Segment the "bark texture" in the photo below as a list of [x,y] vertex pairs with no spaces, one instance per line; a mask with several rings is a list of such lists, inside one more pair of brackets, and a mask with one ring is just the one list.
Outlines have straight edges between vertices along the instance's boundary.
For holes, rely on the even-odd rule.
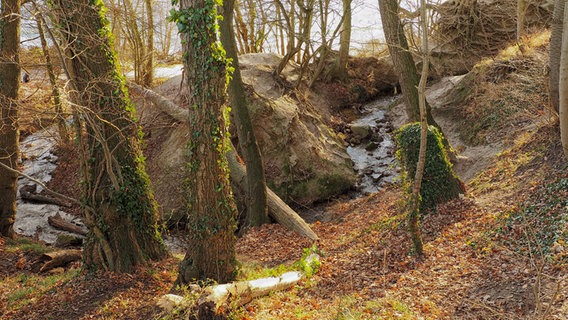
[[138,265],[144,264],[150,259],[159,259],[167,254],[159,234],[157,206],[152,194],[146,173],[141,148],[141,134],[134,120],[135,112],[129,99],[113,48],[112,39],[104,13],[104,4],[100,1],[80,0],[67,1],[53,0],[51,5],[66,46],[67,66],[72,78],[75,102],[82,106],[81,113],[86,125],[86,133],[83,142],[84,191],[83,195],[85,220],[90,230],[84,250],[84,259],[87,267],[102,268],[114,271],[128,272]]
[[[274,193],[271,189],[266,187],[268,211],[271,217],[288,229],[296,232],[312,240],[318,240],[317,236],[306,222],[292,209]],[[187,109],[182,109],[169,100],[153,91],[141,87],[133,83],[129,83],[131,90],[143,95],[158,107],[159,109],[178,121],[183,122],[187,122],[190,117]],[[246,168],[238,161],[234,146],[227,154],[228,165],[230,170],[230,176],[235,185],[244,190],[247,189]]]
[[338,58],[338,78],[344,81],[347,77],[347,67],[349,56],[349,52],[351,40],[352,26],[352,9],[351,11],[352,0],[342,0],[343,8],[343,15],[342,30],[340,36],[340,46]]
[[560,60],[559,79],[559,114],[561,138],[562,145],[565,157],[568,159],[568,10],[564,10],[562,40]]
[[247,212],[245,220],[246,227],[257,226],[269,222],[267,206],[266,185],[266,181],[263,162],[259,147],[257,143],[248,109],[248,103],[240,71],[239,62],[234,33],[233,18],[234,0],[225,0],[222,9],[222,13],[224,18],[220,23],[221,39],[224,47],[227,53],[227,57],[232,60],[232,64],[234,68],[231,80],[228,85],[230,104],[234,110],[234,119],[237,130],[239,145],[246,163],[247,183],[246,196]]
[[182,39],[182,47],[184,54],[185,82],[189,87],[189,95],[188,99],[191,110],[189,114],[189,138],[186,169],[187,187],[189,243],[184,260],[180,263],[177,284],[185,284],[196,280],[211,279],[223,283],[233,280],[236,269],[235,247],[236,211],[229,183],[229,172],[225,153],[229,147],[227,127],[228,115],[226,111],[226,62],[222,48],[216,37],[217,33],[217,4],[210,0],[180,0],[180,8],[175,17]]
[[[416,122],[420,121],[419,99],[417,88],[419,83],[419,78],[415,64],[409,48],[402,24],[399,18],[399,7],[398,0],[379,0],[380,13],[384,32],[391,58],[399,76],[399,83],[406,102],[406,112],[411,122]],[[432,117],[429,106],[426,101],[426,106],[428,123],[439,128]]]
[[[19,152],[18,111],[18,94],[20,83],[19,46],[20,38],[20,10],[21,4],[20,0],[2,0],[0,4],[0,104],[1,111],[0,128],[0,162],[10,168],[17,169]],[[15,237],[13,226],[16,214],[17,172],[1,167],[0,172],[0,236],[11,238]]]
[[559,110],[559,84],[560,62],[561,50],[563,34],[563,23],[564,11],[566,0],[556,0],[555,3],[551,27],[551,36],[549,50],[549,92],[551,107],[553,111],[558,112]]

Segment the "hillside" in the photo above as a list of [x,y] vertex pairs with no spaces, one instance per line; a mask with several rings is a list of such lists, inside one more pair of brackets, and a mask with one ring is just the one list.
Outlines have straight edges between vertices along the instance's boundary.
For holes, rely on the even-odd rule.
[[[522,47],[509,47],[493,58],[482,61],[466,76],[450,78],[431,84],[430,99],[434,112],[459,157],[455,167],[467,186],[467,193],[461,199],[439,206],[435,213],[425,216],[422,222],[426,256],[420,261],[413,256],[402,213],[404,191],[395,185],[377,193],[356,199],[341,197],[319,206],[306,208],[302,214],[326,217],[311,226],[321,239],[316,245],[322,257],[319,272],[292,289],[257,299],[229,314],[234,319],[568,319],[568,179],[561,147],[557,123],[547,110],[546,69],[549,33],[532,36]],[[105,273],[91,274],[83,272],[77,264],[48,275],[31,272],[31,263],[41,250],[48,250],[30,240],[0,243],[0,319],[148,319],[181,318],[181,315],[166,315],[156,305],[157,297],[169,292],[176,277],[178,255],[140,270],[131,276]],[[238,258],[242,265],[240,278],[253,278],[276,274],[291,269],[311,243],[275,223],[248,231],[237,243]],[[70,189],[68,178],[75,168],[60,166],[51,185],[55,190]],[[404,122],[399,106],[394,106],[388,111],[395,124]],[[60,150],[61,163],[73,157],[72,150]]]

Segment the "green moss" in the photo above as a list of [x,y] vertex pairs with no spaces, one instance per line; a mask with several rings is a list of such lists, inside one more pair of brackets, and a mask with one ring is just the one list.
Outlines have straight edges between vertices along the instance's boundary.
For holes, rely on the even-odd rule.
[[[427,141],[426,164],[420,193],[422,201],[420,207],[422,211],[435,209],[435,205],[458,197],[460,193],[464,193],[464,186],[454,172],[448,158],[447,153],[443,146],[443,138],[441,132],[433,126],[429,126]],[[420,145],[420,123],[411,123],[400,128],[395,134],[395,140],[397,144],[397,150],[396,155],[400,162],[403,169],[403,179],[407,184],[407,191],[411,192],[412,184],[415,174],[418,160]]]
[[48,252],[53,251],[53,248],[49,247],[27,238],[22,237],[15,240],[9,239],[7,241],[8,246],[7,251],[12,252],[22,251],[25,252],[32,252],[38,254],[43,254]]
[[279,185],[276,185],[272,182],[273,190],[277,195],[283,199],[297,199],[300,197],[305,196],[308,190],[308,180],[289,180],[284,182]]
[[340,194],[353,187],[353,181],[351,181],[345,177],[338,174],[326,174],[318,179],[317,182],[319,190],[320,196],[323,198],[327,198],[336,195]]
[[155,239],[156,241],[161,242],[161,236],[157,224],[151,223],[156,220],[155,215],[158,211],[156,202],[150,188],[149,178],[145,170],[143,157],[136,158],[137,164],[136,168],[126,166],[121,169],[123,180],[119,190],[115,190],[112,199],[116,205],[118,214],[127,218],[134,223],[135,230],[146,232],[148,236]]

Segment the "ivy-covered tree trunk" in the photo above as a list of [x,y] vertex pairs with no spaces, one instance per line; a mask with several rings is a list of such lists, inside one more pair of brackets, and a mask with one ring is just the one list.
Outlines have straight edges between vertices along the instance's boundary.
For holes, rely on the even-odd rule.
[[75,97],[84,109],[80,111],[86,125],[84,159],[84,187],[85,219],[90,230],[84,249],[84,263],[89,268],[94,267],[123,272],[132,271],[134,267],[145,264],[147,260],[160,259],[167,254],[159,233],[157,206],[150,188],[141,148],[141,132],[135,121],[135,110],[129,99],[113,48],[111,33],[104,15],[105,9],[102,1],[84,0],[51,0],[51,6],[57,25],[66,45],[67,66],[72,77],[72,86],[76,91]]
[[227,57],[232,60],[232,64],[234,67],[231,80],[228,85],[230,103],[235,112],[235,123],[239,139],[239,144],[244,156],[247,172],[247,211],[245,222],[247,227],[260,225],[269,222],[267,205],[266,182],[262,158],[259,147],[256,140],[251,119],[248,110],[248,103],[239,67],[239,63],[233,25],[233,18],[234,0],[225,0],[222,7],[223,13],[223,20],[220,21],[220,28],[222,43],[227,53]]
[[[1,110],[0,129],[0,162],[10,168],[17,169],[19,152],[18,111],[17,103],[20,80],[19,49],[20,35],[20,10],[21,4],[20,0],[1,0],[0,5],[0,105]],[[15,220],[16,210],[17,180],[18,173],[0,167],[0,236],[11,238],[15,237],[13,226]]]
[[184,83],[188,85],[190,94],[188,99],[191,110],[189,118],[190,134],[187,157],[187,199],[189,236],[190,240],[184,260],[180,264],[177,285],[201,279],[212,279],[221,283],[233,280],[236,268],[235,247],[236,211],[230,188],[226,153],[229,147],[227,127],[228,117],[226,106],[227,62],[220,42],[217,38],[217,5],[221,5],[213,0],[180,0],[180,9],[172,14],[172,19],[176,21],[182,38],[183,60],[186,74]]
[[[424,172],[420,188],[420,203],[419,210],[423,215],[429,210],[435,210],[436,205],[459,197],[459,195],[465,193],[465,186],[456,175],[448,158],[447,152],[443,145],[442,136],[439,130],[433,126],[429,126],[427,136],[427,147]],[[403,179],[409,181],[416,176],[417,166],[419,159],[419,153],[421,141],[421,123],[410,123],[400,128],[395,136],[395,140],[397,145],[397,151],[396,155],[400,162],[403,169]]]

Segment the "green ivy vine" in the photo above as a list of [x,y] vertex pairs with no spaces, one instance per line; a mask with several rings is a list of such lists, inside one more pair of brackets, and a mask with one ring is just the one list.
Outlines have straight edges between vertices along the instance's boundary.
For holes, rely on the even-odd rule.
[[[226,95],[226,87],[233,71],[231,60],[226,58],[226,53],[219,39],[219,28],[218,21],[223,18],[218,13],[217,8],[223,4],[221,0],[201,0],[193,2],[189,7],[180,6],[171,10],[169,20],[176,23],[179,31],[182,35],[182,43],[185,47],[183,59],[188,69],[190,92],[190,104],[193,111],[189,120],[190,125],[193,131],[188,143],[187,153],[189,161],[186,165],[188,176],[186,181],[188,194],[188,212],[192,211],[191,206],[196,202],[195,195],[196,173],[202,166],[198,155],[206,147],[209,151],[220,155],[216,164],[218,169],[219,179],[213,191],[219,194],[216,211],[227,213],[225,217],[233,219],[234,208],[230,199],[230,188],[225,187],[229,184],[229,170],[225,155],[229,148],[229,133],[226,129],[229,125],[229,116],[230,108],[220,105],[221,111],[212,106],[226,103],[226,98],[218,95]],[[189,222],[189,229],[194,231],[194,235],[199,238],[207,238],[221,231],[219,222],[212,217],[202,216]],[[172,0],[173,6],[180,5],[180,0]],[[224,83],[222,78],[218,78],[221,73],[224,77]],[[204,147],[203,143],[209,144]]]
[[[429,210],[435,209],[436,205],[458,197],[460,193],[464,193],[464,186],[454,172],[446,151],[443,145],[443,140],[442,133],[435,127],[429,125],[427,137],[426,163],[420,193],[421,199],[420,212],[426,213]],[[407,191],[411,193],[412,183],[416,170],[418,160],[420,145],[420,134],[421,127],[420,123],[410,123],[400,128],[395,134],[395,139],[397,146],[396,156],[400,162],[403,169],[402,178],[406,183]]]

